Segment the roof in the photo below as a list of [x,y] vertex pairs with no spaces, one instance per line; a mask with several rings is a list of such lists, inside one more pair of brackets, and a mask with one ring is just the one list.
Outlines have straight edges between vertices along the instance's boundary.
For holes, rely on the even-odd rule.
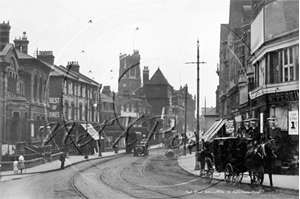
[[63,66],[59,66],[53,65],[53,70],[50,74],[50,76],[66,76],[68,78],[85,83],[91,84],[97,86],[99,86],[99,83],[95,81],[80,73],[78,73],[74,71],[70,70]]
[[16,50],[17,54],[19,59],[36,59],[36,58],[29,55],[18,50]]
[[170,85],[169,83],[161,71],[159,67],[151,78],[146,84],[147,85]]
[[219,114],[217,113],[216,112],[216,106],[215,108],[211,108],[208,110],[209,111],[205,113],[204,116],[204,117],[207,116],[214,116]]

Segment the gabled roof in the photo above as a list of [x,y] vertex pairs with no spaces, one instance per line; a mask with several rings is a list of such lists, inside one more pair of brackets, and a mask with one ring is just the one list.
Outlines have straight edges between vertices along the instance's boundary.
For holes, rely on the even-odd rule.
[[8,60],[7,55],[11,52],[15,53],[15,56],[18,57],[18,56],[14,47],[13,44],[7,43],[3,50],[1,51],[0,52],[0,62],[8,62]]
[[159,67],[157,70],[151,78],[146,84],[147,85],[168,85],[170,86],[169,82],[167,80],[161,71]]

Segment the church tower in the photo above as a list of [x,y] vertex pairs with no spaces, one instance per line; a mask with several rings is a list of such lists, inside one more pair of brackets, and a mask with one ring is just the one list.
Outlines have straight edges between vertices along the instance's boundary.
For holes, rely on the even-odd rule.
[[140,58],[139,51],[135,49],[132,55],[122,54],[121,53],[119,57],[120,63],[119,73],[118,86],[118,92],[120,95],[125,94],[130,94],[135,91],[135,90],[141,86],[140,62]]

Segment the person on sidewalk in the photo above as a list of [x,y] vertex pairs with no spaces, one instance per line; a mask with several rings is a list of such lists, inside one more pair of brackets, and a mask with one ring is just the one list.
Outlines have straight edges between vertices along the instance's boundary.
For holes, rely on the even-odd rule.
[[25,160],[23,155],[21,154],[19,157],[18,168],[21,172],[19,173],[23,174],[22,173],[25,168]]
[[198,160],[200,163],[200,177],[204,177],[203,176],[205,172],[205,158],[207,154],[208,151],[207,146],[203,139],[201,140],[202,144],[202,149],[200,149]]
[[61,161],[61,165],[60,169],[64,169],[64,167],[66,156],[64,152],[62,152],[59,159]]
[[13,168],[14,174],[18,174],[18,162],[16,159],[13,163]]

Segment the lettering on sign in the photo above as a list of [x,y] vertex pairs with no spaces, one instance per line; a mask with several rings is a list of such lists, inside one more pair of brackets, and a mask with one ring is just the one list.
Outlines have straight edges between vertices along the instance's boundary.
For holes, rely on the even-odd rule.
[[298,135],[298,111],[289,111],[289,134],[292,135]]
[[269,93],[268,98],[269,102],[280,102],[295,101],[299,100],[299,91],[288,91],[286,92],[270,94]]
[[60,118],[60,107],[59,109],[60,105],[59,107],[60,102],[60,98],[58,97],[50,97],[49,99],[50,109],[49,113],[49,117],[54,118]]

